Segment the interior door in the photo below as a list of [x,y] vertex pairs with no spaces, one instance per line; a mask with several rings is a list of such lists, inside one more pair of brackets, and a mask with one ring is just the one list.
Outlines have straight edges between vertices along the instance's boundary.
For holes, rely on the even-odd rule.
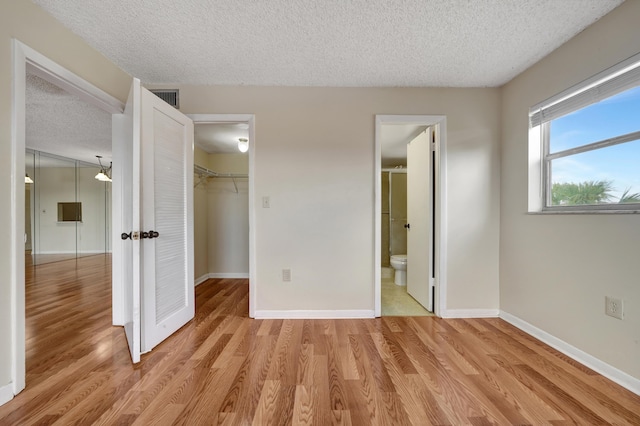
[[193,318],[195,313],[194,292],[193,213],[193,121],[146,89],[142,88],[141,131],[141,168],[142,172],[141,187],[141,230],[144,241],[141,245],[142,255],[142,352],[149,351]]
[[407,144],[407,218],[408,222],[407,243],[407,292],[417,301],[428,310],[433,311],[432,288],[432,232],[433,228],[432,197],[431,149],[432,129],[428,128]]
[[122,231],[117,253],[114,245],[114,279],[119,278],[123,282],[118,286],[122,291],[123,323],[133,362],[139,362],[141,353],[147,352],[193,318],[195,312],[194,295],[193,255],[193,124],[191,120],[142,87],[138,79],[134,79],[124,114],[114,117],[113,155],[114,159],[114,201],[119,200],[121,216],[119,220]]

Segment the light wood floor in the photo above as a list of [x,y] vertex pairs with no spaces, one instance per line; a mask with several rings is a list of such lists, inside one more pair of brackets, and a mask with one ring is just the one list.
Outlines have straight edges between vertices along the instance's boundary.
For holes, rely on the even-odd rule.
[[74,260],[77,258],[93,256],[100,256],[104,257],[104,254],[94,254],[96,253],[84,254],[80,253],[74,254],[33,254],[28,250],[25,254],[25,267],[31,267],[31,266],[63,261]]
[[252,320],[247,317],[248,287],[246,280],[210,280],[196,288],[196,318],[132,367],[122,329],[111,326],[109,256],[94,257],[39,266],[27,272],[27,388],[13,400],[0,407],[0,425],[172,424],[189,425],[236,424],[277,425],[281,424],[426,425],[432,424],[477,425],[640,424],[640,398],[498,319],[445,320],[434,317],[386,317],[368,320]]

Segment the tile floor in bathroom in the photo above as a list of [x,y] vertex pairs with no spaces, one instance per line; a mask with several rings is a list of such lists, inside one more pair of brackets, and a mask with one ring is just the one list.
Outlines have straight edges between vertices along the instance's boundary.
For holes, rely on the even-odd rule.
[[382,289],[381,296],[381,312],[382,316],[429,316],[434,315],[423,307],[408,294],[406,290],[406,286],[397,286],[394,282],[394,272],[392,268],[382,267],[381,284]]

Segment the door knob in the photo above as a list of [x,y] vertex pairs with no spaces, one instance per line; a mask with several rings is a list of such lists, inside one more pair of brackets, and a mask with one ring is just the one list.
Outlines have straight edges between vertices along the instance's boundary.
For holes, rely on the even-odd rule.
[[150,239],[159,237],[159,233],[156,231],[150,230],[152,231],[146,232],[142,232],[142,238],[148,238]]
[[404,228],[409,229],[410,229],[410,224],[408,223],[404,225]]
[[131,232],[129,233],[122,233],[121,235],[121,239],[123,240],[130,239],[132,238],[131,233]]

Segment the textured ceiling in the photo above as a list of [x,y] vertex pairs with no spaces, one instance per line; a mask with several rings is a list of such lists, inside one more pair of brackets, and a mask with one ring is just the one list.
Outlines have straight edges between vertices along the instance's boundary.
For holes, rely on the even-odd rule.
[[107,166],[111,160],[111,114],[104,111],[85,102],[52,84],[32,74],[27,74],[26,95],[26,131],[25,144],[27,148],[87,162],[97,164],[96,155],[102,155]]
[[[110,114],[85,102],[62,89],[32,74],[26,74],[26,148],[90,163],[97,164],[96,154],[103,156],[103,163],[107,165],[112,161],[111,152],[111,126],[112,118]],[[248,123],[197,123],[194,129],[194,139],[197,146],[209,153],[239,153],[237,143],[239,138],[248,138]],[[55,166],[57,162],[47,163],[48,158],[43,158],[40,163],[40,167]]]
[[126,1],[100,0],[33,0],[40,6],[127,72],[147,83],[295,86],[405,86],[494,87],[504,84],[620,4],[622,0],[268,0],[148,0]]
[[[209,0],[139,0],[131,3],[100,0],[33,0],[127,72],[148,83],[302,86],[437,86],[468,87],[501,86],[620,4],[622,0],[328,0]],[[27,147],[93,163],[96,155],[103,155],[107,161],[111,161],[111,116],[35,76],[29,75],[27,82]],[[196,144],[208,152],[237,152],[237,138],[246,136],[246,130],[236,125],[196,125]],[[399,126],[384,126],[382,138],[383,156],[388,167],[401,162],[406,143],[418,129]]]

